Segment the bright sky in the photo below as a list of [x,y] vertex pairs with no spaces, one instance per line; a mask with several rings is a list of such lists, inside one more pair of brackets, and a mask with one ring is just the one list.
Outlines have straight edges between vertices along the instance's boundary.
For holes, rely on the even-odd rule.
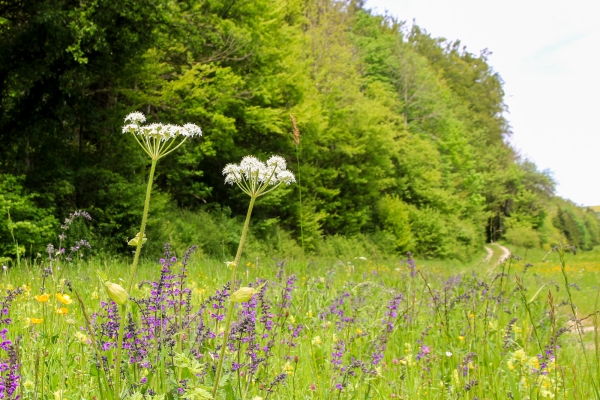
[[434,36],[454,40],[459,39],[469,52],[478,54],[484,47],[493,52],[488,61],[504,80],[505,101],[510,111],[506,116],[512,127],[511,143],[525,157],[536,163],[539,169],[550,169],[557,183],[558,195],[569,199],[580,205],[600,205],[600,47],[600,0],[509,0],[497,1],[473,0],[367,0],[367,6],[382,15],[385,11],[410,24],[414,18],[416,23]]

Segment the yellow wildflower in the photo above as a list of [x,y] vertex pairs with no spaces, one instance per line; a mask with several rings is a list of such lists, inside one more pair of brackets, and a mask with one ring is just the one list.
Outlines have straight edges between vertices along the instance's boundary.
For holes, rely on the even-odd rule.
[[321,338],[319,337],[321,336],[315,336],[312,340],[312,342],[311,340],[312,345],[317,345],[317,346],[321,344],[322,342]]
[[464,341],[465,339],[465,337],[463,336],[458,336],[458,338],[460,341]]
[[357,328],[356,331],[357,334],[360,335],[364,332],[359,328]]
[[43,321],[43,319],[39,318],[40,319],[36,318],[30,318],[30,322],[33,324],[41,324]]
[[290,362],[289,361],[284,365],[283,370],[287,375],[289,375],[293,374],[293,371],[294,369]]
[[535,369],[539,369],[540,365],[539,363],[539,359],[536,357],[530,357],[528,361],[528,365],[533,368]]
[[64,307],[60,307],[62,308],[57,308],[56,311],[57,314],[61,314],[64,315],[68,313],[68,309]]
[[453,372],[452,376],[452,380],[455,386],[460,386],[461,382],[459,375],[458,370],[454,369]]
[[72,303],[73,301],[69,295],[67,294],[63,294],[59,293],[55,295],[58,301],[66,305],[68,305]]
[[521,363],[525,363],[526,362],[528,358],[524,350],[523,349],[519,349],[513,353],[513,358],[517,361]]
[[86,344],[88,341],[88,337],[84,334],[80,332],[76,332],[75,335],[76,339],[80,342],[84,344]]
[[39,295],[35,295],[34,298],[39,302],[43,303],[48,301],[50,296],[48,295],[50,294],[45,294]]

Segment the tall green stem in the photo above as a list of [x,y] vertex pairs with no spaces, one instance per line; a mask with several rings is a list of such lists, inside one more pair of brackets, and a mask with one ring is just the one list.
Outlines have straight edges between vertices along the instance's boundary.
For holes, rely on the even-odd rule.
[[121,361],[122,345],[124,333],[124,327],[126,308],[126,304],[120,306],[120,314],[121,312],[120,320],[118,336],[118,344],[116,361],[115,370],[115,384],[116,398],[120,400],[120,384],[121,378],[120,373]]
[[297,174],[298,180],[299,193],[300,213],[300,222],[301,238],[302,248],[304,251],[303,223],[303,217],[302,196],[301,177],[300,172],[299,151],[299,146],[296,146],[296,154],[298,170]]
[[[234,309],[234,302],[230,301],[224,333],[222,346],[220,354],[219,361],[215,377],[215,380],[212,394],[213,398],[216,398],[216,394],[219,384],[226,348],[231,322]],[[233,265],[230,294],[235,293],[235,281],[237,268],[240,260],[243,247],[245,242],[251,216],[252,211],[256,198],[257,197],[251,196],[251,199],[241,237],[236,256]]]
[[[158,159],[153,159],[151,165],[146,194],[141,226],[139,233],[137,245],[133,263],[131,269],[127,287],[127,292],[130,293],[132,288],[135,274],[141,251],[150,203],[151,193],[153,183],[153,179]],[[117,345],[117,353],[115,369],[115,385],[117,399],[120,395],[120,375],[121,359],[126,309],[126,303],[119,308],[121,312]]]
[[564,248],[562,244],[559,244],[558,249],[560,264],[561,272],[563,276],[565,282],[565,286],[569,301],[569,306],[570,306],[575,324],[574,324],[578,334],[585,362],[592,384],[594,390],[596,395],[596,399],[600,399],[600,393],[599,391],[592,373],[587,355],[587,350],[584,343],[583,338],[583,333],[581,329],[580,322],[577,318],[577,311],[573,302],[568,277],[566,271],[566,266]]
[[139,239],[137,245],[133,263],[131,269],[129,280],[127,287],[127,292],[129,293],[132,287],[137,265],[139,260],[147,219],[149,209],[152,186],[153,182],[153,178],[155,171],[156,165],[158,160],[153,158],[151,166],[148,182],[144,207],[142,219],[141,228],[139,234]]

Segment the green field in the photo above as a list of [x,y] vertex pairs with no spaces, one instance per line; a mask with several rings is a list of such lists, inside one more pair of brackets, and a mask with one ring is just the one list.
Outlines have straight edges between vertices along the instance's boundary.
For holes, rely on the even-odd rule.
[[[572,311],[557,253],[552,253],[542,262],[543,253],[530,251],[527,259],[534,264],[523,273],[525,262],[512,259],[494,267],[493,262],[454,265],[450,262],[417,261],[415,270],[403,261],[363,259],[351,255],[339,260],[315,259],[282,261],[242,260],[238,273],[244,286],[265,279],[267,283],[250,302],[237,304],[217,398],[238,399],[299,399],[452,398],[479,399],[595,398],[599,363],[592,316],[584,321],[583,345],[571,319]],[[95,273],[96,269],[125,286],[129,271],[128,260],[97,258],[53,265],[53,273],[44,277],[48,262],[23,263],[19,269],[13,267],[1,277],[3,290],[23,288],[8,307],[11,320],[6,337],[14,343],[21,377],[16,390],[22,398],[75,399],[113,398],[117,309]],[[192,255],[186,273],[179,258],[170,268],[149,260],[140,265],[135,282],[155,282],[131,291],[122,365],[122,398],[210,399],[223,324],[215,315],[224,315],[228,296],[215,296],[231,274],[224,262]],[[571,287],[573,303],[580,306],[579,319],[594,309],[597,295],[598,250],[576,255],[566,254],[566,271],[569,282],[578,284],[581,290]],[[72,304],[60,303],[56,294],[68,293]],[[177,289],[189,288],[189,305],[178,306],[188,296]],[[82,299],[89,321],[88,326],[76,294]],[[104,373],[98,369],[98,358],[103,359]],[[149,322],[154,316],[162,322],[157,326]],[[39,302],[43,293],[50,295],[47,302]],[[151,303],[158,310],[149,314]]]

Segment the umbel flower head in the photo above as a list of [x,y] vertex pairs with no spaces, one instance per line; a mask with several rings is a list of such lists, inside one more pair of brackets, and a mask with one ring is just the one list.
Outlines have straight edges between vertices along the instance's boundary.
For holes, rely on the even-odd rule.
[[225,183],[232,184],[236,184],[247,194],[252,197],[257,197],[267,193],[273,190],[283,183],[288,185],[295,182],[294,174],[286,169],[286,161],[282,157],[274,155],[265,163],[252,156],[247,156],[243,158],[240,164],[227,164],[223,170],[225,177]]
[[138,143],[153,160],[157,160],[167,155],[179,147],[187,138],[202,135],[201,128],[194,124],[189,123],[182,126],[176,125],[157,123],[142,125],[146,120],[145,116],[140,112],[131,112],[125,119],[125,124],[122,129],[122,133],[132,133]]

